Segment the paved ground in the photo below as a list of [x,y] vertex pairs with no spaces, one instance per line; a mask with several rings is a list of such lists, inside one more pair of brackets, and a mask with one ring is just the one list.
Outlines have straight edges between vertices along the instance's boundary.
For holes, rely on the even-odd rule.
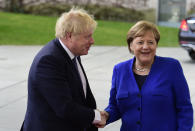
[[[28,72],[31,63],[34,56],[42,46],[0,46],[0,131],[18,131],[24,118],[26,108],[27,92],[27,80]],[[84,67],[88,76],[91,87],[97,101],[98,108],[102,110],[105,108],[108,102],[111,79],[113,66],[117,63],[128,59],[133,57],[129,53],[126,47],[103,47],[95,46],[90,49],[89,55],[82,57]],[[158,48],[157,54],[163,56],[167,56],[177,58],[181,63],[186,77],[190,88],[191,97],[193,105],[195,106],[195,62],[191,61],[187,54],[183,49],[179,48]],[[119,131],[120,127],[120,120],[100,130],[101,131]]]

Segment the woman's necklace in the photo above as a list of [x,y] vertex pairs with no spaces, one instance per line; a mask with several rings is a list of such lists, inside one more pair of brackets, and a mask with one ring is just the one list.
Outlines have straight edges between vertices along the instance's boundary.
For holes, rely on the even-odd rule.
[[134,67],[136,68],[134,69],[140,72],[144,72],[148,70],[147,68],[142,68],[142,69]]

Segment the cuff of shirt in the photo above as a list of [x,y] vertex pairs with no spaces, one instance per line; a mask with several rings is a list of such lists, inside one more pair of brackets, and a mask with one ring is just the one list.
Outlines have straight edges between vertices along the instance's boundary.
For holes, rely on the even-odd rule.
[[93,124],[99,123],[101,120],[101,115],[99,111],[98,110],[94,110],[95,114],[95,117],[93,121]]

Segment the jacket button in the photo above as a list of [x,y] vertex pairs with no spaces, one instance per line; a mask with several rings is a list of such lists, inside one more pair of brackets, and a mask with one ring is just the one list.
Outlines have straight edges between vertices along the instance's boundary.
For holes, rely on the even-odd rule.
[[135,122],[139,125],[142,123],[139,121]]
[[140,99],[141,95],[141,94],[137,94],[137,95]]
[[141,109],[140,107],[137,108],[139,112]]

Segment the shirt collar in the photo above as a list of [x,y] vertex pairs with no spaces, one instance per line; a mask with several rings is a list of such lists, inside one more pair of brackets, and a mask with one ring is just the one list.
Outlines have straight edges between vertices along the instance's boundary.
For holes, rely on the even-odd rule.
[[60,39],[59,37],[59,41],[62,46],[64,49],[68,54],[72,61],[73,58],[74,59],[75,56],[67,47]]

